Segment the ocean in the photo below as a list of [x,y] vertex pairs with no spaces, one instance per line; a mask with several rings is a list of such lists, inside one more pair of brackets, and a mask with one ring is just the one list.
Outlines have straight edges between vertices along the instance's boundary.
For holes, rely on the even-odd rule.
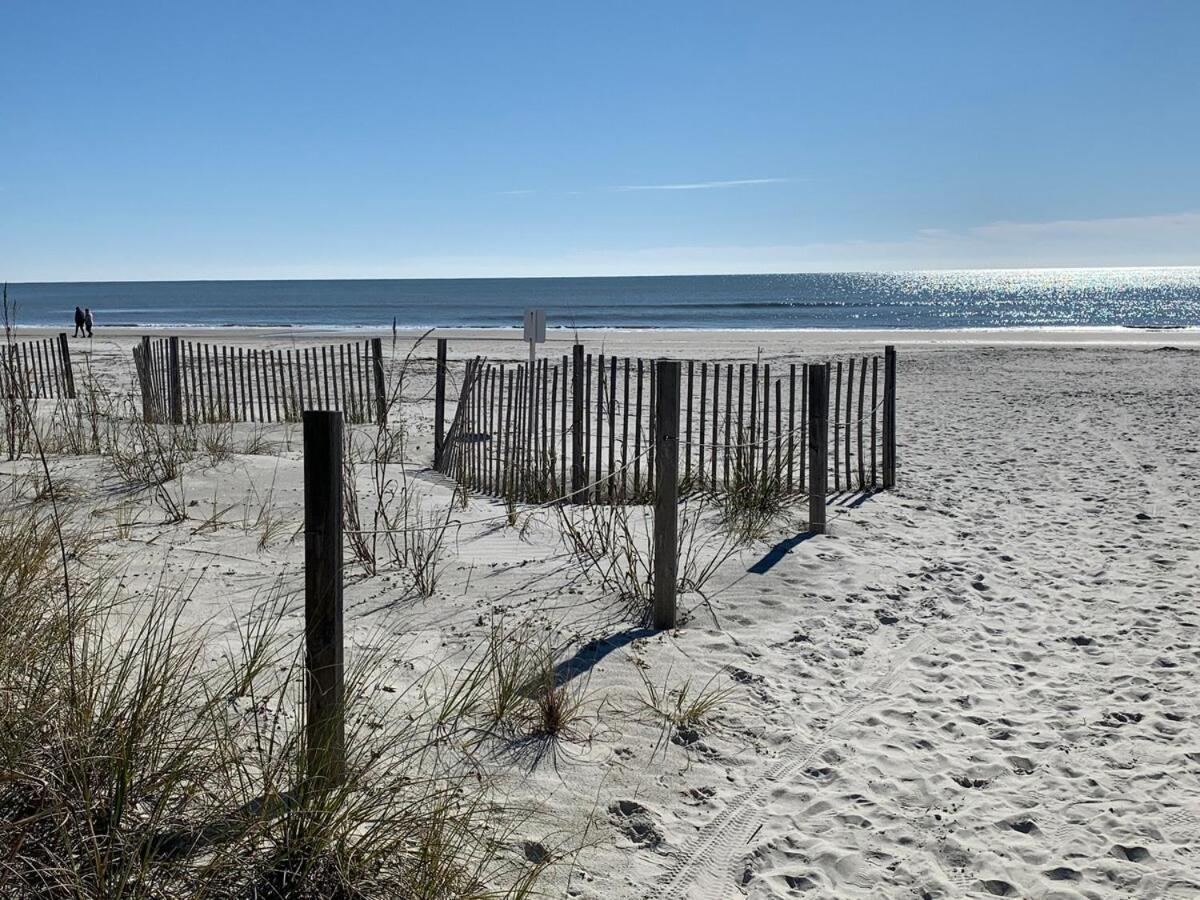
[[931,271],[927,272],[564,278],[103,282],[9,284],[8,293],[17,324],[70,327],[75,305],[92,309],[98,327],[241,326],[385,327],[456,327],[519,326],[524,308],[545,307],[551,328],[791,329],[795,328],[906,329],[1058,327],[1200,327],[1200,268],[1179,268]]

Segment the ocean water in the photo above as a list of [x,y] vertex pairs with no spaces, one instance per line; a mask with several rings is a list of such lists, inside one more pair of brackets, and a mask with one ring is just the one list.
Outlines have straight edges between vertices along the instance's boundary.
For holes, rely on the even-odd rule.
[[550,327],[684,328],[697,329],[1067,327],[1200,327],[1200,268],[1176,268],[935,271],[931,272],[576,278],[124,282],[9,284],[8,291],[18,324],[70,326],[75,305],[92,308],[98,326],[311,326],[356,328],[390,326],[394,318],[401,327],[518,326],[524,308],[545,307]]

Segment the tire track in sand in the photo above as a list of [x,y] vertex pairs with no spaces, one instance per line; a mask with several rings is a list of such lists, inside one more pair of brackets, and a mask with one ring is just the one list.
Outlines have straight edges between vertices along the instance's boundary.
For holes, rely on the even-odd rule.
[[772,766],[760,775],[754,785],[737,796],[696,834],[682,844],[673,861],[659,879],[659,883],[643,896],[648,900],[674,900],[682,895],[685,888],[700,880],[691,896],[708,900],[727,900],[730,888],[736,881],[732,869],[736,854],[746,845],[751,823],[757,818],[766,805],[773,788],[788,781],[798,771],[807,766],[838,730],[882,698],[909,661],[935,644],[935,638],[922,630],[909,637],[893,654],[881,656],[882,668],[865,685],[852,691],[845,706],[811,739],[788,744],[781,756]]

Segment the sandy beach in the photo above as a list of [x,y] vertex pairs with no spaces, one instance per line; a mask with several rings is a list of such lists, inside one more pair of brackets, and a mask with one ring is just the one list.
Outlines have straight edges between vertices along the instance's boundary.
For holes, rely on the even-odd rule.
[[[531,858],[562,854],[543,888],[548,896],[611,898],[1168,898],[1200,897],[1200,608],[1200,511],[1193,487],[1200,482],[1200,331],[1052,330],[951,332],[756,332],[586,331],[579,337],[591,350],[701,360],[796,361],[897,346],[899,485],[861,500],[832,497],[828,535],[807,537],[800,504],[725,563],[701,595],[682,596],[683,626],[668,634],[648,631],[576,565],[551,509],[518,516],[518,527],[456,526],[434,596],[418,598],[400,572],[346,571],[345,606],[347,656],[377,646],[398,648],[371,689],[392,692],[433,667],[461,665],[497,626],[535,631],[550,640],[578,692],[582,713],[570,732],[551,744],[518,740],[489,743],[479,757],[512,803],[533,811],[512,852]],[[235,638],[238,623],[275,588],[286,596],[285,631],[300,636],[303,618],[302,462],[298,426],[237,427],[256,446],[217,463],[188,465],[177,486],[188,519],[167,526],[151,497],[121,490],[101,456],[55,456],[50,462],[80,516],[123,536],[104,542],[87,568],[116,567],[132,596],[174,584],[187,595],[185,625],[208,630],[214,649]],[[404,390],[405,468],[432,510],[451,504],[455,485],[428,470],[432,449],[432,341],[417,348]],[[115,389],[129,389],[136,332],[98,329],[93,341],[71,340],[73,362]],[[649,684],[676,691],[686,683],[719,689],[715,710],[694,728],[670,728],[642,714]],[[467,358],[521,361],[528,351],[516,331],[448,330],[452,383]],[[329,341],[322,330],[225,329],[187,331],[192,339],[281,348]],[[473,496],[455,518],[469,523],[505,513],[495,500]],[[575,335],[553,332],[542,353],[567,353]],[[401,358],[416,336],[402,330],[390,352]],[[30,469],[28,458],[2,467],[13,478]],[[260,542],[263,509],[279,524]],[[17,338],[53,332],[21,328]]]

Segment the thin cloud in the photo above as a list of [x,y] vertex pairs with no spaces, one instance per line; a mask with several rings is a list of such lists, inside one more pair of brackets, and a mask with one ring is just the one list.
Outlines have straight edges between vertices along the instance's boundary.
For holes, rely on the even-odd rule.
[[[595,191],[610,192],[665,191],[687,191],[721,189],[760,185],[789,183],[795,180],[790,178],[753,178],[702,182],[629,185],[612,186],[587,190],[568,190],[560,192],[565,196],[577,196]],[[542,193],[536,189],[514,189],[495,192],[499,195],[508,196],[516,196]]]
[[792,179],[784,178],[756,178],[754,179],[743,179],[687,183],[676,183],[618,186],[608,189],[618,191],[677,191],[717,189],[757,185],[786,183]]

